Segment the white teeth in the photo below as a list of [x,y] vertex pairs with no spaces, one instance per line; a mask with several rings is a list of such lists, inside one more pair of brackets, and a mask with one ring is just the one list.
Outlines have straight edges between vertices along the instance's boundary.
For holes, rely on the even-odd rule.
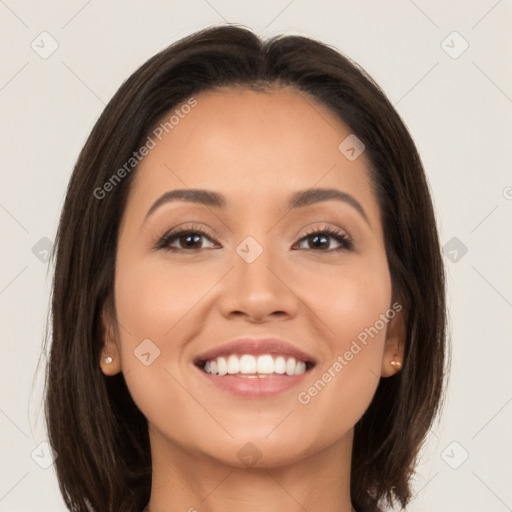
[[243,355],[240,359],[240,372],[244,374],[249,374],[256,373],[256,360],[254,356],[250,355]]
[[284,374],[286,371],[286,363],[284,357],[280,356],[279,356],[275,359],[274,364],[274,369],[275,373],[280,374]]
[[257,373],[264,374],[269,374],[274,373],[274,363],[273,359],[271,355],[263,355],[258,357],[257,362]]
[[294,375],[299,375],[305,372],[306,371],[306,367],[305,362],[301,361],[299,361],[296,363]]
[[[235,374],[240,373],[240,366],[238,357],[235,355],[231,355],[228,359],[227,366],[227,370],[228,374]],[[206,370],[206,364],[205,366],[205,372]]]
[[205,362],[203,370],[207,373],[223,376],[227,374],[243,376],[247,378],[267,377],[273,374],[302,375],[306,370],[306,362],[299,360],[298,362],[294,357],[274,356],[267,354],[261,355],[256,357],[250,354],[243,354],[240,357],[232,353],[229,357],[220,357]]
[[[286,362],[286,371],[287,375],[294,375],[296,363],[294,358],[289,358]],[[212,369],[212,373],[216,373],[213,371],[213,367]]]
[[227,372],[227,363],[225,358],[221,357],[219,357],[218,359],[217,357],[218,374],[221,375],[225,375]]

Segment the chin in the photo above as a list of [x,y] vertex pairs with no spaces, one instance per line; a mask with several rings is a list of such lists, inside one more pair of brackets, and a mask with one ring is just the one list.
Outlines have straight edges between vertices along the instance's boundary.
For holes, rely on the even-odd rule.
[[[269,429],[266,427],[259,432],[253,428],[245,434],[236,435],[228,440],[224,437],[216,442],[212,439],[213,443],[203,448],[203,452],[221,464],[232,467],[261,469],[266,468],[276,468],[294,464],[327,448],[334,443],[339,437],[330,433],[323,436],[314,435],[310,432],[298,431],[291,432],[284,429],[280,432],[274,432],[269,435]],[[224,447],[219,452],[219,446]]]

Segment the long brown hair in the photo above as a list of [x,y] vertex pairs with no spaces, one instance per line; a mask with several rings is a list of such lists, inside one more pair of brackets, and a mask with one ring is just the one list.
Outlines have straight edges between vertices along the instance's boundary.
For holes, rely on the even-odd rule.
[[445,278],[431,196],[420,158],[406,127],[385,95],[364,70],[332,48],[320,42],[301,36],[278,36],[265,41],[241,26],[212,27],[181,39],[147,61],[123,83],[98,120],[80,154],[70,181],[56,237],[55,268],[52,296],[52,343],[47,371],[45,408],[50,444],[58,453],[55,465],[61,491],[70,511],[140,511],[148,501],[151,487],[151,458],[146,419],[134,404],[121,373],[113,377],[105,377],[99,366],[104,335],[100,313],[109,305],[113,311],[113,288],[118,230],[136,167],[115,185],[115,190],[99,198],[98,191],[141,145],[161,117],[194,94],[222,86],[266,87],[287,86],[319,100],[341,119],[364,144],[370,164],[368,171],[380,209],[394,298],[400,300],[406,312],[406,345],[402,372],[381,380],[371,405],[356,426],[351,473],[351,494],[354,505],[369,510],[396,501],[404,507],[411,496],[410,481],[420,446],[437,413],[442,397],[446,358]]

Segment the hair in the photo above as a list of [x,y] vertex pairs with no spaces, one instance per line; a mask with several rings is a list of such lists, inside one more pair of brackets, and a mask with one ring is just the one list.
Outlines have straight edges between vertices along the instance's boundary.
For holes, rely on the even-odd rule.
[[101,312],[109,308],[115,314],[113,291],[118,230],[136,168],[115,185],[115,190],[99,200],[96,193],[139,148],[163,116],[195,94],[224,87],[272,89],[288,87],[323,104],[364,143],[369,177],[380,209],[385,245],[394,298],[404,305],[406,340],[402,372],[381,379],[371,404],[355,427],[351,472],[351,497],[355,507],[370,511],[399,502],[403,509],[411,498],[410,481],[421,445],[442,404],[447,357],[445,290],[445,276],[431,196],[422,163],[406,127],[384,93],[361,67],[325,43],[297,35],[280,35],[264,41],[245,27],[225,25],[207,28],[179,40],[148,60],[124,82],[99,117],[78,158],[68,187],[57,233],[54,257],[55,266],[51,302],[52,342],[46,376],[45,412],[50,444],[58,454],[55,466],[61,492],[70,511],[140,511],[149,500],[151,488],[151,458],[147,420],[134,403],[121,373],[109,378],[102,374],[100,362],[105,330]]

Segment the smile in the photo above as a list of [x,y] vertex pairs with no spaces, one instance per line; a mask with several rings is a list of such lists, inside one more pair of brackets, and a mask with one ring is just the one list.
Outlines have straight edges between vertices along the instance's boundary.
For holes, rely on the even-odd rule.
[[263,338],[257,339],[248,337],[235,339],[219,346],[214,347],[200,354],[192,362],[199,372],[200,378],[222,392],[240,397],[251,398],[264,398],[274,396],[301,385],[311,369],[316,365],[315,357],[296,346],[284,340],[275,338]]
[[301,375],[305,373],[312,365],[312,363],[284,355],[272,354],[265,354],[257,356],[250,354],[232,354],[226,357],[221,356],[216,358],[207,360],[200,366],[205,373],[221,376],[230,375],[242,378],[267,378],[271,377]]

